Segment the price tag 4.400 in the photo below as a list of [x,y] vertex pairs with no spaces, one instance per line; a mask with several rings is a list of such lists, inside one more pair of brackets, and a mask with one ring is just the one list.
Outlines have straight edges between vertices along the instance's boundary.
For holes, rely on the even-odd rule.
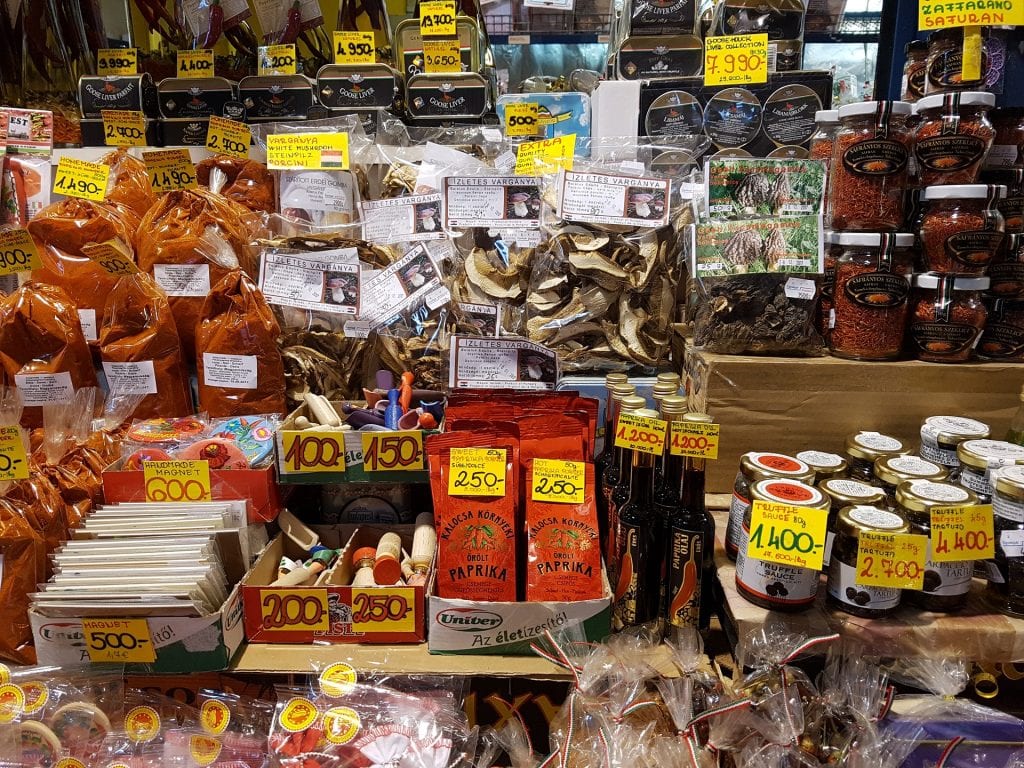
[[536,501],[575,504],[583,504],[585,496],[586,472],[584,462],[543,459],[534,459],[529,485],[531,500]]
[[761,501],[754,501],[751,511],[750,536],[747,553],[750,558],[796,567],[820,570],[822,566],[827,532],[828,510]]
[[863,585],[916,590],[922,589],[924,576],[928,537],[916,534],[886,534],[861,531],[858,537],[858,553],[855,583]]
[[991,505],[975,505],[963,507],[933,507],[930,514],[931,558],[934,562],[952,562],[991,559],[995,558],[995,543],[993,509]]
[[487,448],[452,448],[450,452],[448,485],[447,489],[450,496],[477,496],[504,497],[506,493],[506,473],[507,455],[505,449]]

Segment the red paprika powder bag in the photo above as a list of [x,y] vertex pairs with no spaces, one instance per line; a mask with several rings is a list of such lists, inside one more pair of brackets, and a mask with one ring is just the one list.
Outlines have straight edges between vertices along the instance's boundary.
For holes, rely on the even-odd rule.
[[[517,560],[518,454],[517,441],[506,434],[488,430],[468,430],[431,436],[427,444],[438,544],[437,590],[440,597],[484,601],[516,601]],[[477,450],[468,456],[461,451],[468,448]]]
[[113,394],[140,394],[145,396],[134,412],[135,418],[144,419],[165,416],[183,416],[193,412],[188,376],[179,338],[167,297],[147,274],[137,274],[121,278],[109,296],[103,315],[99,338],[100,352],[109,391]]
[[[52,553],[57,547],[68,539],[70,527],[67,508],[59,493],[38,471],[38,466],[33,463],[31,476],[27,479],[13,482],[4,493],[5,498],[17,504],[33,530],[41,536],[47,553]],[[51,569],[51,562],[47,559],[44,565],[45,575],[48,579]]]
[[274,213],[276,200],[273,174],[269,171],[263,163],[224,155],[217,155],[203,160],[196,165],[196,173],[198,182],[201,186],[214,191],[255,212]]
[[213,289],[203,305],[196,328],[196,357],[200,409],[214,418],[260,414],[283,414],[285,410],[284,364],[276,341],[281,331],[263,295],[249,277],[237,270],[226,275]]
[[32,631],[28,618],[29,594],[37,591],[37,584],[45,581],[46,552],[42,537],[33,530],[22,512],[20,504],[12,499],[0,497],[0,545],[4,558],[4,577],[0,582],[0,660],[16,664],[34,664],[36,659],[32,643]]
[[60,288],[29,281],[0,303],[0,376],[5,383],[18,387],[24,406],[21,425],[29,427],[42,426],[42,405],[68,402],[78,388],[98,386],[90,352],[82,332],[75,306]]
[[132,156],[121,148],[105,155],[100,162],[111,168],[112,183],[104,201],[116,209],[130,220],[134,220],[133,236],[142,218],[155,203],[157,198],[152,188],[145,164],[142,160]]

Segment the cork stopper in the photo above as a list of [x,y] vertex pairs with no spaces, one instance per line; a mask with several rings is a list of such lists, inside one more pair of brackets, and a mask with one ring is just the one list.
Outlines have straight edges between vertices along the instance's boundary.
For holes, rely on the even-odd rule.
[[373,570],[373,578],[376,584],[389,585],[394,584],[401,580],[401,568],[400,564],[402,544],[400,536],[396,533],[390,532],[381,536],[376,549]]
[[433,523],[433,516],[429,513],[423,513],[417,517],[410,559],[413,568],[428,568],[434,556],[437,545],[436,532]]

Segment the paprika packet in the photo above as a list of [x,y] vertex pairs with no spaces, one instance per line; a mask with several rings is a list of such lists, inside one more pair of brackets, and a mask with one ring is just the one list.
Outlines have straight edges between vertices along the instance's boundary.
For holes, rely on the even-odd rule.
[[196,165],[197,180],[200,185],[229,199],[255,212],[271,214],[275,212],[275,194],[274,177],[264,164],[252,160],[232,157],[227,155],[217,155],[203,160]]
[[166,295],[148,275],[139,273],[121,278],[110,294],[103,315],[99,338],[100,352],[109,390],[116,394],[140,394],[145,396],[133,415],[142,419],[170,414],[187,414],[193,411],[188,375],[180,340]]
[[286,408],[284,367],[277,341],[279,326],[263,295],[250,278],[238,269],[224,276],[213,288],[202,307],[196,327],[196,356],[200,408],[214,418],[258,414],[284,414]]
[[[506,432],[480,429],[446,433],[429,437],[426,448],[430,467],[430,478],[438,540],[438,561],[437,589],[439,597],[486,601],[516,601],[517,575],[518,441]],[[477,448],[499,463],[503,470],[496,471],[487,466],[490,462],[476,464],[468,470],[452,467],[452,449]],[[493,474],[492,480],[504,480],[504,494],[490,496],[449,494],[449,484],[459,484],[468,492],[484,475]]]
[[29,595],[37,590],[37,585],[45,580],[46,551],[42,536],[33,529],[23,513],[21,503],[0,495],[0,539],[3,543],[4,567],[4,577],[0,582],[0,660],[17,664],[35,664],[35,654],[32,646],[32,631],[28,619]]
[[9,297],[0,301],[0,364],[3,380],[19,388],[23,404],[22,425],[33,428],[42,425],[42,406],[69,401],[77,389],[98,386],[89,348],[83,335],[76,307],[61,288],[29,281]]
[[153,191],[145,163],[122,149],[118,149],[107,154],[99,161],[111,168],[112,182],[104,201],[134,222],[133,235],[142,219],[148,211],[156,202],[157,197]]

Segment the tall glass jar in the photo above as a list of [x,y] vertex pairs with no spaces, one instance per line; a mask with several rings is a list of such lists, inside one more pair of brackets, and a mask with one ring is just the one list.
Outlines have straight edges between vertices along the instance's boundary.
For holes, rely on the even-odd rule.
[[1013,616],[1024,617],[1024,465],[1001,468],[995,473],[992,481],[995,542],[995,561],[989,569],[989,585],[1000,597],[1000,611]]
[[1009,170],[1024,165],[1024,160],[1021,156],[1021,147],[1024,147],[1024,108],[1018,107],[1006,107],[993,110],[989,115],[995,131],[995,135],[993,145],[985,160],[984,166],[986,170]]
[[989,265],[987,274],[990,279],[989,296],[1011,300],[1024,299],[1024,235],[1017,233],[1008,233],[1004,241],[1003,247],[993,263]]
[[981,56],[981,77],[977,79],[964,80],[963,72],[964,29],[960,28],[943,29],[932,33],[928,40],[927,72],[925,90],[926,95],[958,91],[976,91],[985,89],[993,79],[997,79],[1001,73],[992,71],[994,60],[987,49],[993,44],[987,41],[991,34],[988,28],[983,27],[983,50]]
[[761,452],[749,452],[741,456],[740,467],[735,479],[726,535],[726,553],[732,559],[736,559],[741,533],[742,519],[751,506],[751,487],[756,481],[772,478],[786,478],[810,484],[814,483],[815,473],[808,464],[789,455]]
[[984,277],[945,276],[927,273],[915,276],[915,290],[912,300],[910,335],[918,360],[931,362],[956,363],[969,361],[983,330],[987,315],[981,293],[989,288],[989,279]]
[[901,97],[903,101],[913,103],[924,97],[927,66],[928,43],[924,40],[913,40],[905,46],[905,61],[902,80]]
[[986,305],[988,312],[984,329],[976,351],[980,360],[1007,362],[1024,362],[1024,300],[987,299]]
[[995,103],[995,95],[987,92],[967,92],[927,96],[917,103],[918,124],[916,128],[914,148],[920,186],[959,184],[976,184],[985,157],[993,143],[995,130],[988,118],[988,113]]
[[850,506],[842,509],[838,516],[836,540],[833,549],[833,556],[828,568],[827,603],[849,614],[867,618],[880,618],[894,611],[900,604],[901,590],[895,588],[861,585],[857,583],[857,573],[859,542],[859,533],[864,532],[886,534],[899,534],[909,532],[908,522],[899,514],[888,510],[870,506]]
[[905,102],[878,101],[852,104],[841,107],[839,111],[841,126],[836,138],[831,170],[829,195],[832,227],[837,230],[847,230],[885,232],[897,230],[905,219],[905,202],[904,191],[908,183],[908,165],[912,144],[912,136],[907,120],[911,113],[911,105]]
[[831,161],[835,137],[839,128],[839,121],[838,110],[820,110],[815,112],[816,131],[809,140],[809,159],[823,160],[827,164]]
[[885,501],[885,493],[880,489],[862,481],[845,478],[829,478],[819,481],[817,488],[829,498],[829,517],[827,523],[827,537],[824,560],[825,567],[829,564],[837,527],[839,511],[847,506],[868,505],[879,505]]
[[941,274],[982,275],[1003,247],[1005,224],[996,202],[1007,193],[1004,185],[957,185],[929,186],[922,191],[923,210],[919,232],[925,270]]
[[896,248],[902,238],[905,245],[912,244],[913,236],[884,233],[836,233],[832,241],[842,249],[837,261],[833,294],[834,314],[829,342],[833,356],[864,360],[891,360],[899,357],[904,346],[913,263],[909,250]]
[[847,437],[845,443],[845,452],[849,462],[849,474],[851,478],[870,483],[874,480],[874,464],[879,458],[902,455],[910,452],[910,447],[899,439],[872,431],[861,431]]

